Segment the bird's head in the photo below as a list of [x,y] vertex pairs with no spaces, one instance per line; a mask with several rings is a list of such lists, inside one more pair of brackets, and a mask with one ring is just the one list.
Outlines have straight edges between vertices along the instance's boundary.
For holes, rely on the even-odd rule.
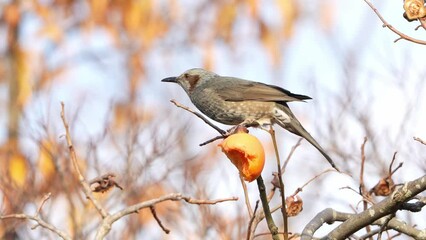
[[212,72],[199,68],[194,68],[184,72],[184,73],[177,77],[169,77],[162,80],[162,82],[172,82],[177,83],[189,94],[195,90],[198,87],[202,85],[213,78],[218,76],[218,75]]

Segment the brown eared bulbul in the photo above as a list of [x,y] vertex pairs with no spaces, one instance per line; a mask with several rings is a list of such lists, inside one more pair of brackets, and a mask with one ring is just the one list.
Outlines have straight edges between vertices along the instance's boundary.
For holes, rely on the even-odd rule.
[[318,143],[304,128],[291,111],[286,102],[310,100],[311,98],[307,96],[293,93],[280,87],[233,77],[221,76],[215,73],[199,68],[195,68],[186,71],[178,77],[171,77],[163,79],[162,82],[171,82],[179,84],[186,92],[195,106],[204,114],[215,121],[228,125],[234,125],[257,126],[264,127],[275,123],[287,130],[305,139],[321,152],[334,169],[339,170],[332,160]]

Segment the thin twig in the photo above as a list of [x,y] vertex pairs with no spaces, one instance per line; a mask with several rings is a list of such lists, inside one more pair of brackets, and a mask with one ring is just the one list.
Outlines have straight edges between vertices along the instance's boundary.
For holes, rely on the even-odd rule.
[[396,34],[400,36],[401,37],[397,39],[393,42],[396,42],[402,39],[404,39],[408,41],[423,45],[426,45],[426,41],[421,40],[413,38],[401,32],[388,23],[381,15],[379,12],[370,1],[366,0],[364,0],[370,7],[375,13],[379,18],[383,24],[383,27],[386,27]]
[[[364,172],[366,156],[365,155],[365,146],[367,142],[367,137],[364,137],[364,140],[361,146],[361,162],[360,177],[359,182],[360,180],[359,193],[362,197],[363,208],[364,212],[368,207],[368,201],[365,199],[369,199],[369,194],[365,186],[364,181]],[[365,227],[367,234],[371,232],[371,228],[369,224]],[[373,240],[372,236],[368,239]]]
[[226,131],[223,130],[216,126],[207,119],[202,115],[200,113],[196,112],[185,106],[177,102],[177,101],[173,99],[169,101],[171,102],[176,106],[185,110],[195,115],[201,119],[207,124],[213,128],[221,134],[222,136],[226,134]]
[[245,239],[250,240],[251,230],[251,228],[255,218],[256,218],[256,212],[258,208],[259,204],[259,200],[257,200],[255,206],[254,210],[251,214],[250,212],[250,220],[248,226],[247,234],[247,238]]
[[245,202],[250,219],[251,218],[252,218],[254,213],[253,212],[251,207],[249,198],[248,193],[247,186],[242,176],[240,174],[240,181],[243,188],[245,200]]
[[320,173],[316,175],[310,179],[300,187],[298,187],[293,195],[295,195],[304,190],[302,189],[305,188],[305,187],[316,179],[320,177],[322,175],[329,172],[333,172],[337,171],[333,168],[329,168],[331,169],[327,169]]
[[182,196],[181,199],[177,199],[177,200],[181,200],[182,199],[188,203],[192,204],[203,205],[212,205],[223,202],[230,201],[237,201],[238,199],[238,197],[233,197],[220,199],[214,200],[205,200],[195,199],[188,197]]
[[66,133],[66,139],[70,154],[71,161],[75,171],[77,174],[79,181],[82,186],[84,194],[95,207],[102,217],[103,218],[107,217],[108,215],[107,211],[101,206],[97,199],[95,199],[92,193],[90,186],[82,174],[79,168],[75,151],[71,138],[69,127],[65,117],[64,103],[62,101],[61,104],[61,116],[62,120]]
[[304,138],[299,138],[299,139],[295,145],[291,148],[290,152],[287,157],[287,158],[284,163],[281,169],[281,172],[284,173],[287,165],[289,162],[292,156],[297,148],[298,147],[300,146],[303,139]]
[[391,162],[388,169],[388,175],[389,177],[392,176],[392,167],[396,159],[397,152],[394,152]]
[[206,200],[194,199],[190,197],[184,196],[179,193],[173,193],[161,197],[142,202],[129,206],[123,209],[116,213],[109,215],[103,219],[100,227],[99,227],[95,237],[96,240],[101,240],[105,238],[105,237],[110,231],[112,227],[112,224],[123,217],[133,213],[139,213],[140,209],[147,208],[161,202],[168,201],[181,201],[183,200],[191,204],[210,204],[210,205],[222,202],[231,201],[235,201],[239,199],[236,197],[227,198],[214,200]]
[[157,217],[156,211],[154,205],[152,205],[151,207],[150,205],[150,210],[153,216],[157,222],[158,224],[165,233],[168,234],[170,233],[170,230],[165,227],[162,223],[158,216]]
[[36,212],[33,216],[26,214],[23,213],[19,214],[13,214],[1,216],[0,214],[0,219],[13,219],[11,218],[20,219],[24,219],[31,220],[37,223],[35,226],[31,227],[32,231],[33,230],[39,226],[48,230],[56,234],[61,238],[67,240],[71,240],[72,238],[65,232],[60,230],[56,227],[54,225],[50,224],[45,221],[40,217],[40,213],[43,207],[47,200],[51,198],[51,193],[46,193],[43,197],[41,202]]
[[418,137],[413,137],[415,141],[417,141],[424,145],[426,145],[426,141]]
[[[271,233],[267,232],[263,232],[265,233],[259,233],[254,235],[253,239],[258,237],[271,235]],[[289,240],[293,239],[294,238],[299,237],[298,235],[294,235],[291,233],[290,232],[291,236],[289,236]],[[284,234],[284,232],[277,232],[280,234]]]
[[217,136],[204,142],[199,144],[199,146],[203,146],[208,144],[217,140],[226,138],[226,136],[224,135],[220,135],[222,136]]
[[48,193],[44,195],[42,200],[37,210],[36,215],[37,217],[40,213],[42,208],[47,200],[50,199],[51,195],[50,191],[49,193]]
[[[388,225],[390,221],[391,220],[395,217],[395,213],[393,213],[388,216],[384,217],[384,222],[380,227],[380,229],[378,233],[378,238],[376,239],[381,240],[381,236],[383,232],[384,231],[386,230]],[[372,240],[372,237],[371,238]]]
[[389,167],[388,174],[388,178],[391,178],[394,173],[403,166],[403,162],[399,163],[399,165],[394,169],[392,169],[394,163],[396,159],[397,152],[394,152],[394,153],[391,163]]
[[284,240],[288,240],[288,218],[286,209],[285,192],[285,187],[282,178],[280,159],[278,148],[276,140],[275,132],[271,124],[269,132],[271,136],[273,143],[276,157],[278,174],[279,183],[279,187],[281,198],[281,204],[282,202],[281,210],[283,218],[284,228]]
[[364,170],[366,157],[365,156],[365,146],[368,140],[367,137],[364,137],[364,140],[361,146],[361,163],[360,176],[359,180],[360,182],[359,191],[360,195],[364,195],[365,190],[366,191],[364,183]]

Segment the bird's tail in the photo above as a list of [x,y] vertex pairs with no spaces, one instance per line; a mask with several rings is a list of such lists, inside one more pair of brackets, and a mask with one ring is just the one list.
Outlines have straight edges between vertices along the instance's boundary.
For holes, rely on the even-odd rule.
[[340,172],[340,171],[330,157],[319,144],[309,133],[301,124],[286,105],[281,105],[279,109],[279,110],[284,111],[280,113],[280,111],[276,112],[275,117],[276,123],[285,129],[293,133],[294,134],[304,138],[305,139],[310,143],[324,156],[334,169],[335,169]]

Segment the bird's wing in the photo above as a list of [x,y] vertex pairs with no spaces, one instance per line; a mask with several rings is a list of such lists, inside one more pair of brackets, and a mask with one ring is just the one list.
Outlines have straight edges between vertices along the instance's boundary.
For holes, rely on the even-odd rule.
[[253,101],[282,102],[301,101],[311,99],[311,97],[303,95],[291,93],[291,92],[285,89],[281,88],[277,86],[256,82],[234,78],[227,78],[220,82],[222,83],[217,82],[218,86],[217,87],[216,92],[220,97],[226,101]]

